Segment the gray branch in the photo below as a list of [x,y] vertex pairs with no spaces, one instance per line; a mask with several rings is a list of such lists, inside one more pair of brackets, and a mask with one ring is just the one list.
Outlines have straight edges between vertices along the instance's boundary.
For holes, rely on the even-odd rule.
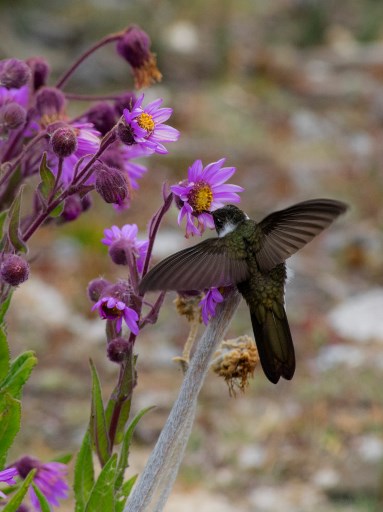
[[155,447],[149,458],[142,474],[131,494],[124,509],[124,512],[161,512],[168,498],[178,473],[192,428],[196,411],[198,395],[209,368],[210,360],[219,343],[223,338],[240,301],[240,294],[234,289],[228,292],[223,303],[217,306],[216,315],[211,321],[197,345],[196,350],[182,384],[181,389]]

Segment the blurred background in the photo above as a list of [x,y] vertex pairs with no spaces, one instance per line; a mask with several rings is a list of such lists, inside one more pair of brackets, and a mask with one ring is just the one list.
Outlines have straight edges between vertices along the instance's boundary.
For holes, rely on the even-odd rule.
[[[57,78],[74,58],[101,37],[135,22],[150,34],[164,79],[146,93],[149,99],[161,96],[174,111],[170,124],[181,130],[180,142],[169,146],[169,155],[153,157],[130,210],[120,215],[94,196],[94,208],[72,224],[44,227],[31,242],[32,276],[15,294],[9,317],[9,337],[14,355],[25,349],[35,349],[40,360],[24,393],[23,425],[11,457],[27,453],[46,460],[78,448],[88,421],[90,388],[89,357],[95,359],[107,394],[112,390],[118,370],[105,356],[104,324],[91,312],[85,291],[88,281],[100,275],[113,279],[124,276],[123,268],[114,268],[101,241],[103,230],[113,224],[137,223],[143,234],[150,217],[161,202],[160,188],[164,180],[171,184],[185,177],[189,165],[198,157],[206,164],[223,157],[238,170],[231,181],[244,187],[241,206],[256,220],[272,211],[312,197],[333,197],[350,203],[350,211],[324,234],[288,262],[294,273],[287,290],[287,310],[297,355],[297,370],[292,382],[268,383],[259,367],[245,394],[230,397],[225,382],[210,374],[201,393],[198,416],[179,477],[166,511],[236,512],[362,512],[383,510],[383,256],[383,3],[378,0],[273,0],[202,0],[81,1],[0,1],[0,58],[45,55]],[[189,329],[185,319],[176,316],[170,293],[157,325],[144,330],[136,347],[138,376],[133,405],[135,410],[151,404],[158,406],[140,424],[131,453],[131,473],[140,472],[167,416],[182,381],[182,373],[172,357],[180,355]],[[133,81],[129,70],[110,46],[93,56],[67,84],[65,91],[94,94],[131,90]],[[175,208],[167,216],[155,249],[158,259],[188,244],[178,226]],[[252,332],[247,310],[242,304],[230,328],[228,338]],[[70,501],[61,510],[74,510]]]

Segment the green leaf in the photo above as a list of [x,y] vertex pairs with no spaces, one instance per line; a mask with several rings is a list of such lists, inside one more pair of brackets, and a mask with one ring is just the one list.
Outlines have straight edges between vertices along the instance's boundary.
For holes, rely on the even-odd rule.
[[10,356],[8,344],[6,335],[3,328],[0,326],[0,382],[6,378],[10,369]]
[[89,431],[87,431],[85,435],[79,452],[76,459],[74,474],[74,492],[76,501],[75,512],[83,512],[90,495],[92,489],[94,485],[94,472],[92,455],[91,442]]
[[0,394],[0,467],[4,466],[6,459],[7,453],[12,444],[14,439],[20,428],[21,414],[21,403],[8,393],[2,392]]
[[21,398],[22,389],[37,362],[37,359],[33,351],[26,351],[18,356],[12,363],[8,375],[0,385],[0,388],[7,391],[16,398]]
[[9,240],[16,252],[27,252],[27,246],[22,240],[20,236],[20,221],[21,199],[24,186],[22,185],[19,189],[17,194],[8,212],[7,218],[8,222],[8,234]]
[[110,454],[109,438],[106,425],[105,413],[102,398],[100,382],[97,372],[91,359],[90,363],[92,374],[92,393],[91,408],[90,431],[92,442],[102,466],[108,461]]
[[10,292],[3,303],[1,303],[0,308],[0,325],[3,325],[4,321],[4,318],[7,311],[11,302],[12,292]]
[[[41,181],[38,187],[39,190],[43,199],[47,200],[56,198],[60,195],[61,191],[61,186],[56,190],[53,198],[51,197],[56,183],[56,178],[55,176],[47,164],[47,155],[48,154],[44,153],[40,165],[40,169],[39,169]],[[55,209],[50,212],[50,217],[58,217],[62,212],[64,208],[64,202],[61,202]]]
[[44,152],[40,164],[40,168],[39,170],[41,181],[39,185],[39,189],[44,198],[47,199],[53,190],[55,185],[56,180],[55,176],[47,164],[47,154],[48,153]]
[[21,504],[24,498],[33,479],[37,470],[33,469],[27,476],[18,490],[10,499],[2,510],[2,512],[17,512],[17,510]]
[[123,512],[124,507],[127,499],[129,496],[138,476],[138,474],[136,474],[123,484],[119,493],[119,495],[117,498],[116,508],[116,512]]
[[5,221],[7,216],[7,211],[5,210],[1,212],[0,213],[0,238],[2,237],[4,225],[5,225]]
[[41,512],[51,512],[51,509],[49,504],[46,498],[39,488],[32,481],[32,485],[38,500],[40,506]]
[[117,454],[114,454],[108,461],[103,468],[93,488],[85,509],[85,512],[98,512],[102,511],[109,512],[115,512],[115,493],[114,486],[116,474]]
[[116,489],[118,489],[122,486],[124,474],[124,472],[128,465],[129,450],[133,434],[136,427],[141,418],[148,412],[154,408],[154,406],[150,406],[140,411],[134,418],[131,422],[124,436],[120,454],[118,464],[116,479]]
[[55,462],[58,462],[64,464],[69,464],[73,458],[73,454],[72,453],[68,453],[56,457],[53,459],[51,459]]

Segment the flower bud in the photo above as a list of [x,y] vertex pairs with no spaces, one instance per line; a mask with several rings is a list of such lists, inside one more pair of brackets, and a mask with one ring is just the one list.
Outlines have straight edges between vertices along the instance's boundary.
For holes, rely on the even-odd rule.
[[106,287],[111,285],[111,283],[105,279],[103,278],[97,278],[88,283],[87,292],[89,299],[93,302],[97,302],[100,298],[102,294]]
[[129,282],[123,280],[119,280],[117,284],[112,284],[103,290],[102,296],[110,296],[122,302],[128,306],[132,306],[132,288]]
[[61,158],[65,158],[69,156],[75,152],[78,145],[77,141],[77,137],[74,129],[67,125],[56,129],[53,133],[50,140],[51,145],[53,151],[57,157]]
[[0,62],[0,85],[8,89],[14,88],[18,89],[27,84],[28,80],[30,79],[31,73],[30,69],[26,63],[18,59],[12,58]]
[[69,222],[75,220],[83,213],[83,209],[80,197],[77,195],[73,195],[68,197],[65,201],[63,210],[60,216],[61,220]]
[[116,122],[116,117],[115,112],[112,106],[107,102],[100,102],[88,110],[85,115],[87,121],[93,124],[96,129],[103,135],[104,135],[112,129]]
[[125,339],[120,337],[121,338],[116,338],[112,340],[108,343],[107,349],[107,353],[109,360],[116,363],[120,363],[126,360],[127,356],[132,353],[133,345],[132,343]]
[[107,203],[120,204],[129,197],[129,192],[128,183],[126,177],[119,169],[100,164],[95,168],[95,186],[96,190]]
[[152,83],[160,81],[162,76],[157,67],[155,55],[150,51],[151,41],[148,34],[137,26],[133,26],[128,28],[118,41],[116,49],[120,56],[126,60],[131,66],[133,70],[135,79],[135,86],[139,88],[151,85]]
[[26,110],[22,106],[15,102],[10,102],[12,103],[7,103],[1,107],[0,112],[0,125],[6,134],[10,130],[14,130],[23,127],[26,121]]
[[134,133],[130,125],[127,125],[124,120],[120,120],[117,126],[117,135],[123,144],[130,146],[137,143],[136,142],[134,137]]
[[0,270],[0,274],[3,281],[12,286],[17,286],[27,280],[29,276],[29,265],[21,256],[14,254],[9,254],[4,257],[2,264],[1,262]]
[[21,478],[25,479],[33,468],[39,467],[40,464],[38,460],[33,458],[29,456],[25,456],[21,458],[15,463],[15,468],[16,468]]
[[116,112],[119,117],[123,115],[123,113],[124,109],[128,109],[130,112],[132,109],[132,107],[136,100],[136,95],[132,92],[128,92],[123,94],[122,94],[116,99],[114,103],[114,107]]
[[83,212],[87,211],[91,207],[92,203],[92,199],[90,195],[91,194],[87,194],[81,198],[81,204]]
[[58,89],[53,87],[43,87],[37,92],[36,97],[36,107],[37,111],[40,116],[45,116],[57,118],[59,114],[61,114],[65,108],[66,102],[64,94]]
[[128,246],[127,240],[122,239],[114,242],[113,243],[110,247],[108,252],[113,262],[118,265],[127,265],[127,261],[126,250],[132,249]]
[[35,92],[42,87],[46,85],[48,76],[50,72],[50,68],[48,62],[44,58],[40,57],[32,57],[26,60],[27,65],[30,67],[32,74],[32,87]]

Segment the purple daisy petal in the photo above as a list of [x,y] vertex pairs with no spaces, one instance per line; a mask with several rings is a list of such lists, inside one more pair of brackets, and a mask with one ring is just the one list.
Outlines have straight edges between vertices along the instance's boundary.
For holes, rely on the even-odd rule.
[[217,288],[210,288],[206,293],[204,298],[200,301],[199,305],[201,308],[203,322],[207,325],[210,319],[215,316],[215,312],[217,304],[222,302],[224,300],[222,295]]

